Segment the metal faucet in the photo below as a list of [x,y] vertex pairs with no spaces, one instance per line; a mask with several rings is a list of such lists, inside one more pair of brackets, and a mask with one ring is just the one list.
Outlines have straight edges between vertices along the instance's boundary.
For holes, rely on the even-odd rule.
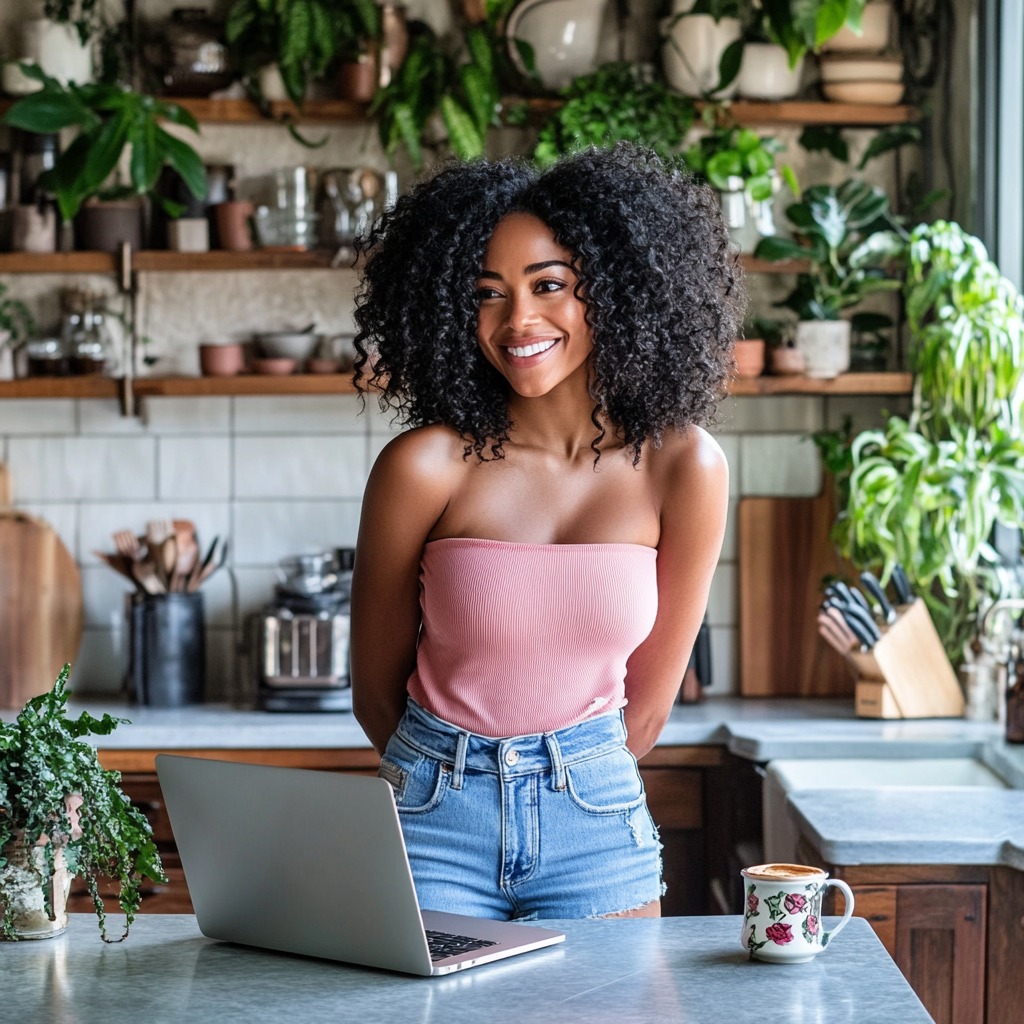
[[980,634],[982,639],[990,639],[989,628],[997,613],[1009,611],[1024,611],[1024,598],[1006,598],[998,601],[991,606],[982,617]]

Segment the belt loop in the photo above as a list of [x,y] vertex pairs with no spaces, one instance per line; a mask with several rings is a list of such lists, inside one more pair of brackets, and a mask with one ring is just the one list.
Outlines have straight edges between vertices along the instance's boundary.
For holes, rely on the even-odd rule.
[[544,733],[544,739],[547,746],[551,762],[553,788],[557,791],[566,790],[566,775],[559,744],[554,733]]
[[451,789],[460,790],[463,786],[463,782],[468,744],[469,737],[469,733],[461,730],[458,734],[457,745],[451,785]]

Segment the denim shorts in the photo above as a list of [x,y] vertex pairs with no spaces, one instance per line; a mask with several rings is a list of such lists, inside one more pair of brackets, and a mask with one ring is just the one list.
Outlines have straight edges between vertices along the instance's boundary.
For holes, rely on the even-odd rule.
[[662,897],[660,844],[648,807],[636,760],[625,744],[626,734],[622,712],[607,713],[555,732],[500,739],[488,738],[462,730],[434,716],[410,699],[405,713],[384,754],[379,774],[393,785],[420,908],[494,919],[593,918],[637,908]]

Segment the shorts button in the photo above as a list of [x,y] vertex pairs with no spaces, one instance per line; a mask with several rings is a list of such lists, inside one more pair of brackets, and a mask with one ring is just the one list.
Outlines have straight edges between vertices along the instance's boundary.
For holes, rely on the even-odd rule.
[[506,753],[504,759],[507,765],[512,766],[516,765],[520,758],[520,752],[515,749],[509,749]]

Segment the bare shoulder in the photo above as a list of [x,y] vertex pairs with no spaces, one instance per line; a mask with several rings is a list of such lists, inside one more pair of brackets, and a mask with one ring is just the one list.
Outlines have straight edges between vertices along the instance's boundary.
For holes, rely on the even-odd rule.
[[728,493],[729,466],[722,448],[711,434],[699,426],[693,425],[681,430],[671,429],[665,432],[661,448],[651,452],[652,468],[661,482],[666,497],[673,494],[710,495],[719,492]]
[[463,474],[466,461],[463,457],[464,441],[454,430],[442,425],[432,425],[408,430],[394,437],[380,453],[374,463],[370,478],[423,486],[451,485]]

